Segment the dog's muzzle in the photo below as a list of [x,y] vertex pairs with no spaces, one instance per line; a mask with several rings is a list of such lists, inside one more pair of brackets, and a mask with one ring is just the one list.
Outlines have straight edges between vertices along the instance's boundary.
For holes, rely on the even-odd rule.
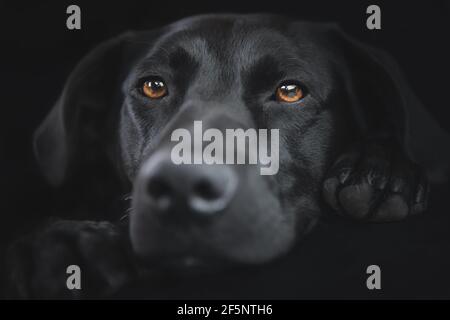
[[138,191],[136,195],[143,204],[149,207],[152,212],[148,214],[160,215],[158,218],[168,223],[195,223],[209,221],[222,212],[224,212],[234,197],[238,183],[238,178],[233,169],[226,165],[186,164],[174,164],[170,157],[170,153],[164,150],[156,153],[143,165],[135,185]]

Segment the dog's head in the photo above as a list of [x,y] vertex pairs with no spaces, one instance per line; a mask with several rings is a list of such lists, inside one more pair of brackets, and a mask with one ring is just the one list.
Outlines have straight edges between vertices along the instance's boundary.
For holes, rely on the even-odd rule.
[[[171,258],[194,262],[196,258],[215,257],[249,263],[257,263],[267,261],[287,251],[295,241],[313,226],[320,212],[320,190],[325,171],[341,147],[373,132],[391,132],[402,142],[405,135],[405,90],[395,68],[384,55],[349,38],[333,25],[292,22],[282,17],[261,15],[239,16],[232,15],[220,16],[192,17],[160,29],[147,32],[128,33],[100,45],[79,64],[71,75],[58,102],[36,133],[35,148],[40,165],[49,181],[59,184],[79,168],[90,176],[107,161],[111,161],[132,188],[132,207],[130,217],[130,235],[135,253],[144,258]],[[270,163],[261,159],[250,165],[249,146],[244,142],[256,135],[259,148],[272,157]],[[226,130],[243,129],[245,141],[230,146]],[[180,159],[191,160],[192,164],[179,164]],[[221,139],[224,147],[213,147]],[[243,164],[235,164],[243,153]],[[261,174],[271,165],[270,174]]]

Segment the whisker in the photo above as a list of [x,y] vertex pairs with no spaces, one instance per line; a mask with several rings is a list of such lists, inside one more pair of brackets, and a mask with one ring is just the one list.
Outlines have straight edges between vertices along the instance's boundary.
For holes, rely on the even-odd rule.
[[122,216],[119,220],[122,221],[129,218],[129,213],[128,212]]
[[122,200],[126,201],[131,200],[132,200],[132,194],[130,193],[126,194],[122,197]]

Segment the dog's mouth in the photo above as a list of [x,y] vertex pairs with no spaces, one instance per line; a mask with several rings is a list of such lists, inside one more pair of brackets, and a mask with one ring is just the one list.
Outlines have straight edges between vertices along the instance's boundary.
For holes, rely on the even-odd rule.
[[160,255],[146,258],[143,262],[147,265],[164,272],[171,273],[175,273],[179,275],[190,275],[203,274],[225,270],[236,264],[227,259],[210,255],[205,255],[194,253],[187,253],[174,256]]

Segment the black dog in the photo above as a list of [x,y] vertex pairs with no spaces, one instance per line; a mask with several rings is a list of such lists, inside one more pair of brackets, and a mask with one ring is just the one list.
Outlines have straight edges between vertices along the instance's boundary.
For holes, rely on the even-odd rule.
[[[222,261],[250,264],[267,262],[285,253],[314,226],[320,215],[322,203],[326,203],[342,215],[360,220],[377,222],[398,220],[425,211],[429,187],[426,176],[439,176],[450,162],[449,137],[426,112],[410,90],[392,60],[383,53],[351,39],[335,26],[291,21],[283,17],[264,15],[211,15],[185,19],[157,30],[124,34],[102,44],[81,61],[70,76],[60,98],[35,135],[35,151],[43,173],[51,183],[89,207],[80,209],[72,215],[60,211],[57,216],[76,220],[58,220],[17,241],[10,249],[10,293],[22,297],[57,297],[81,294],[107,295],[134,277],[140,265],[155,268],[164,266],[211,265]],[[171,133],[180,127],[192,131],[195,120],[201,120],[205,128],[280,129],[280,166],[277,175],[261,176],[256,165],[175,165],[171,160]],[[80,291],[66,289],[66,267],[70,264],[81,265],[85,287]],[[126,216],[115,224],[126,212],[115,213],[110,208],[119,195],[130,194],[131,205]]]

